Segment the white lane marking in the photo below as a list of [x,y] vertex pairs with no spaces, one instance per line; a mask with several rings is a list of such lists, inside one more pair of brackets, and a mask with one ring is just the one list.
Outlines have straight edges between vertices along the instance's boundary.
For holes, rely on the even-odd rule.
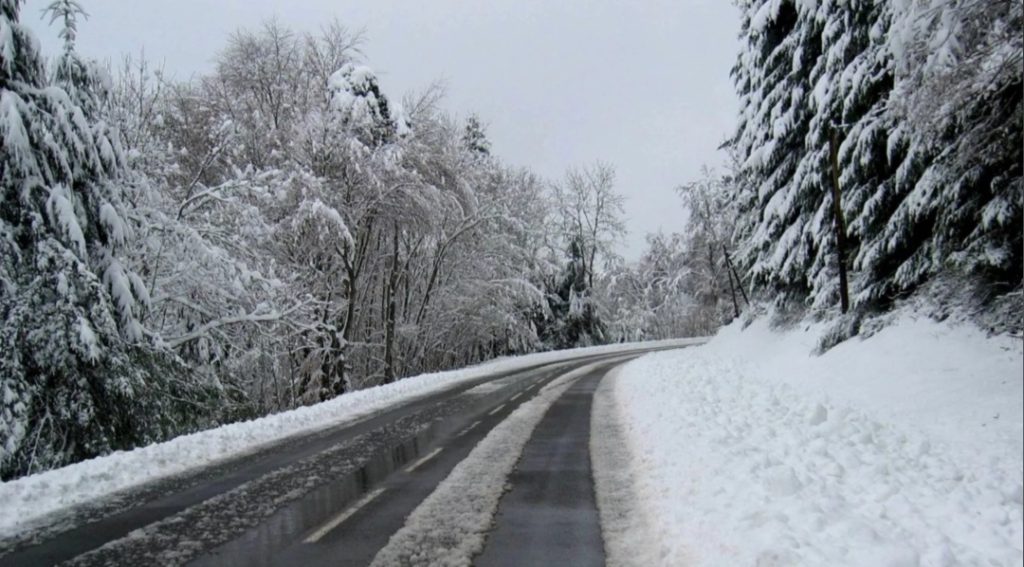
[[510,398],[510,402],[512,402],[514,401],[522,395],[522,392],[519,392]]
[[413,471],[440,453],[444,449],[440,446],[404,469],[407,473]]
[[304,540],[304,543],[316,543],[328,533],[333,530],[359,510],[376,498],[386,490],[383,488],[378,488],[368,494],[351,506],[333,518]]
[[457,437],[460,437],[466,434],[477,426],[482,422],[480,421],[476,421],[470,425],[457,434]]
[[499,406],[488,412],[488,415],[494,415],[502,410],[505,406],[505,404],[503,404]]

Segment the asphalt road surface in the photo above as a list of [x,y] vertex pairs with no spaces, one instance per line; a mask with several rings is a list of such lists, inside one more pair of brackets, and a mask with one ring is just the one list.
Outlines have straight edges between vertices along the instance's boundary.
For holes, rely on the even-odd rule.
[[598,383],[609,367],[622,362],[623,353],[582,358],[489,376],[382,412],[361,421],[285,442],[229,462],[151,485],[55,518],[48,526],[16,541],[0,542],[0,566],[75,565],[368,565],[412,512],[492,428],[551,381],[576,368],[603,360],[607,363],[579,378],[550,408],[527,443],[501,503],[483,552],[475,561],[481,565],[600,565],[604,558],[588,453],[590,403]]
[[577,567],[604,564],[604,552],[589,455],[590,412],[594,391],[609,368],[601,367],[582,377],[551,406],[527,443],[515,471],[509,476],[510,490],[502,499],[495,522],[495,526],[488,538],[484,551],[474,564],[485,567],[518,567],[526,565],[571,565]]

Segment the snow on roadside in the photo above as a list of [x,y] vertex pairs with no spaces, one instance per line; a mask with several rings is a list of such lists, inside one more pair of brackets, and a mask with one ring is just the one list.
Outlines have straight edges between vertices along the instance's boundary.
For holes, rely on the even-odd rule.
[[597,504],[599,512],[607,567],[617,567],[657,565],[659,560],[654,554],[658,549],[647,513],[640,504],[634,480],[635,475],[630,465],[631,453],[626,443],[622,420],[616,409],[614,395],[614,385],[621,367],[615,367],[604,377],[594,395],[591,416],[590,449]]
[[436,393],[491,374],[517,370],[537,364],[567,361],[586,355],[615,353],[633,348],[692,344],[693,339],[591,347],[506,358],[459,370],[421,375],[386,385],[350,393],[329,401],[249,421],[231,424],[125,452],[119,452],[0,484],[0,538],[13,537],[45,520],[44,516],[98,499],[157,480],[254,452],[290,437],[307,434],[352,422],[393,406]]
[[809,355],[824,328],[814,325],[790,332],[773,332],[762,320],[743,331],[737,324],[726,328],[705,346],[649,355],[625,365],[613,384],[614,400],[630,450],[640,507],[653,525],[657,562],[663,565],[841,565],[881,567],[974,565],[1022,566],[1024,479],[1024,353],[1019,339],[986,337],[977,329],[903,316],[867,340],[850,340],[821,356]]
[[533,431],[553,403],[579,378],[603,363],[595,363],[567,373],[544,387],[534,398],[524,403],[492,430],[448,476],[408,517],[405,524],[375,556],[372,566],[403,565],[407,566],[470,565],[474,555],[481,552],[507,481]]

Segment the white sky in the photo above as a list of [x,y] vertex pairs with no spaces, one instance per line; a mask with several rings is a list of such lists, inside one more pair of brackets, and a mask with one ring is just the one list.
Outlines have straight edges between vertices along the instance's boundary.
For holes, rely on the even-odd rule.
[[[446,108],[457,116],[476,111],[487,125],[493,152],[508,163],[527,166],[548,179],[558,179],[567,167],[603,160],[617,167],[619,191],[626,196],[629,234],[620,251],[629,259],[636,259],[644,246],[644,234],[659,229],[681,231],[682,209],[673,187],[698,177],[701,164],[717,165],[724,159],[717,148],[733,126],[737,105],[729,75],[738,46],[739,13],[730,0],[487,0],[362,0],[80,0],[90,18],[79,26],[79,51],[104,61],[144,49],[148,59],[164,64],[165,71],[180,79],[212,69],[211,61],[233,30],[254,27],[272,16],[294,29],[314,31],[334,18],[351,29],[365,29],[367,61],[393,99],[442,79],[447,90]],[[54,54],[59,44],[55,32],[39,16],[50,0],[28,0],[22,8],[22,20],[37,31],[46,53]]]

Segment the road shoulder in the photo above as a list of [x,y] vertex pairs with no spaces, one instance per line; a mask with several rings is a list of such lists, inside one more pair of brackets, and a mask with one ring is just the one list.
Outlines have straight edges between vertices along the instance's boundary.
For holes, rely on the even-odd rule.
[[621,367],[616,367],[605,376],[594,395],[591,416],[590,451],[598,509],[600,517],[607,567],[634,567],[659,565],[664,563],[657,552],[657,547],[651,537],[651,523],[641,506],[635,490],[636,474],[634,461],[623,430],[623,422],[617,408],[614,395],[615,386]]

